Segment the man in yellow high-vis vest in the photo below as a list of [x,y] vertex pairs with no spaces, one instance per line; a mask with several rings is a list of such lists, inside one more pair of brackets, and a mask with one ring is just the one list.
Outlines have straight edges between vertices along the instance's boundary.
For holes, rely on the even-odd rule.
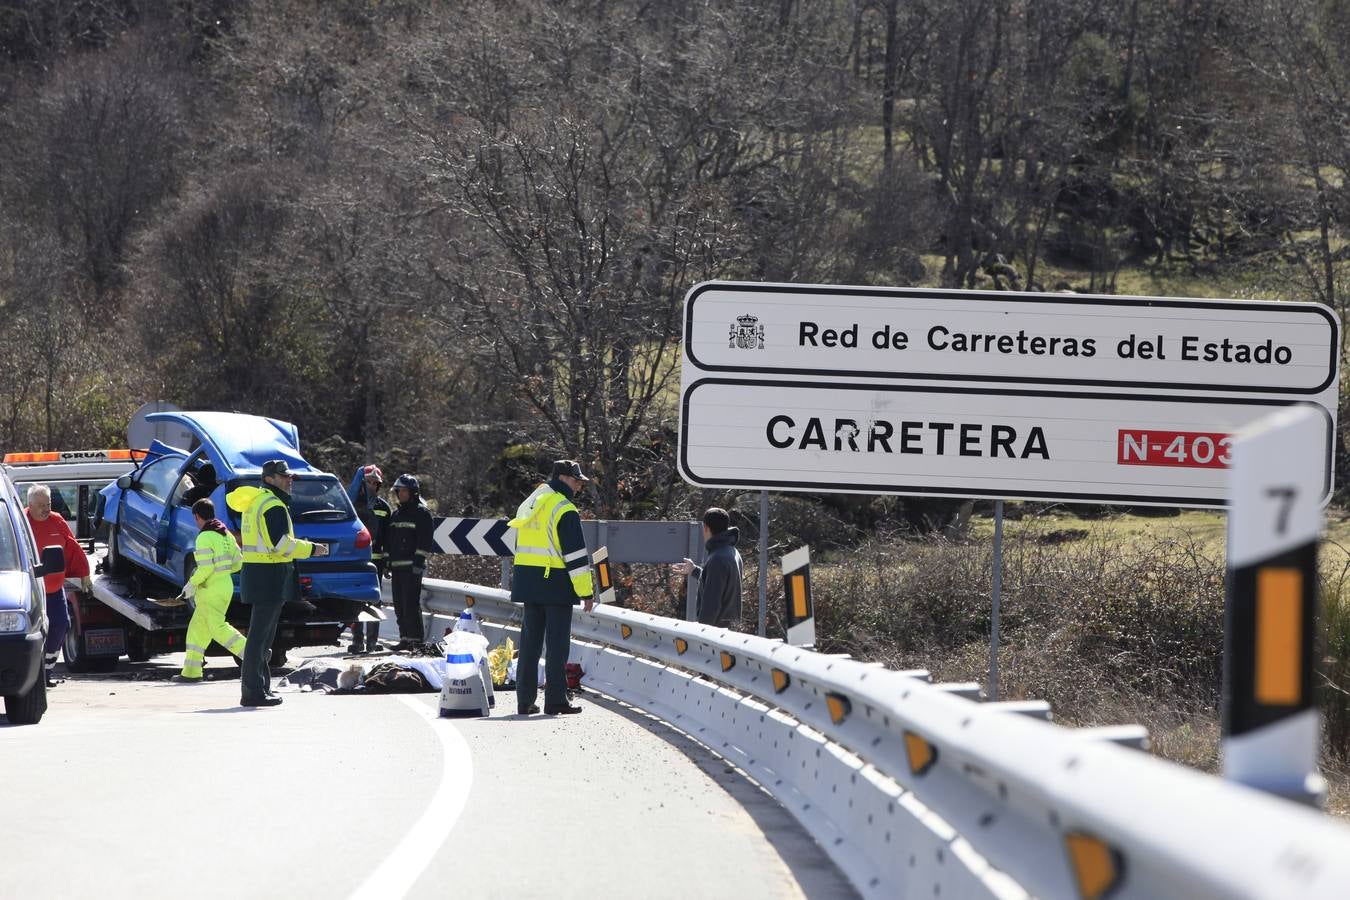
[[535,704],[538,690],[538,665],[541,651],[545,651],[545,715],[579,713],[582,708],[568,703],[565,669],[570,649],[570,632],[573,606],[580,601],[588,613],[592,610],[594,593],[590,558],[573,498],[588,480],[575,460],[560,460],[553,464],[550,481],[526,498],[509,524],[517,530],[512,587],[512,600],[525,604],[517,669],[517,711],[523,715],[540,711]]
[[284,459],[268,460],[262,467],[263,486],[244,485],[231,491],[226,497],[229,507],[241,514],[241,537],[243,564],[240,576],[241,601],[252,606],[244,658],[241,667],[241,705],[247,707],[279,705],[282,701],[271,693],[270,657],[278,623],[285,603],[299,598],[299,579],[294,560],[327,555],[327,546],[295,538],[289,510],[290,490],[294,478]]
[[236,657],[242,657],[245,651],[245,637],[226,621],[226,614],[234,592],[232,574],[240,571],[243,561],[238,544],[222,522],[215,517],[215,505],[208,497],[193,502],[192,512],[199,531],[195,542],[194,555],[195,568],[183,590],[184,595],[194,600],[195,608],[189,622],[185,643],[185,661],[177,681],[199,684],[203,677],[204,658],[208,645],[214,640]]

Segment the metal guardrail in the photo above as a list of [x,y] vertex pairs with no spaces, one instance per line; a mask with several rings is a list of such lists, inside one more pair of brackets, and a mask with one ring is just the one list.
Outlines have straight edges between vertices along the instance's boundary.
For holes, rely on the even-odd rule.
[[[1072,730],[1050,724],[1044,703],[974,703],[970,685],[930,684],[926,672],[899,672],[746,634],[615,608],[603,607],[573,617],[573,660],[582,659],[589,685],[663,717],[743,768],[793,812],[865,896],[1195,898],[1207,897],[1342,898],[1350,894],[1350,829],[1306,808],[1156,758],[1127,746],[1145,739],[1139,727]],[[428,579],[422,606],[433,614],[451,617],[470,604],[486,621],[507,627],[520,621],[520,608],[500,589]]]

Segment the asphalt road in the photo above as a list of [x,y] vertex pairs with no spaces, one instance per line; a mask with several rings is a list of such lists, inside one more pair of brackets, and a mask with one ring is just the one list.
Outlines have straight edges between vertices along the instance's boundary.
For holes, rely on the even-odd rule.
[[75,676],[49,694],[50,709],[39,726],[15,727],[0,715],[0,861],[0,898],[69,897],[431,898],[614,897],[849,897],[854,895],[822,851],[772,799],[718,757],[662,723],[616,702],[587,693],[581,716],[517,718],[510,694],[489,719],[437,719],[436,695],[366,696],[285,693],[282,707],[248,710],[238,707],[237,668],[212,657],[205,685],[177,685],[164,681],[182,659],[167,657],[108,675]]

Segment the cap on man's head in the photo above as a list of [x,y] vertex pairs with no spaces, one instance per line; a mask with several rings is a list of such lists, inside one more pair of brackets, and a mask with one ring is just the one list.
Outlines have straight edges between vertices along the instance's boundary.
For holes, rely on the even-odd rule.
[[378,466],[370,464],[363,467],[363,477],[368,480],[373,480],[381,485],[385,482],[382,473]]
[[550,478],[556,478],[562,475],[567,475],[583,482],[587,482],[591,480],[583,474],[579,463],[573,460],[566,459],[553,462]]
[[262,476],[264,477],[291,474],[287,462],[283,459],[274,459],[264,463],[262,467]]

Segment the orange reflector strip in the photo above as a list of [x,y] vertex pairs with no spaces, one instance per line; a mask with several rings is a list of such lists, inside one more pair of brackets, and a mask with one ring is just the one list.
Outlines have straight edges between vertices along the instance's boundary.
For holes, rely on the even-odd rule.
[[1302,656],[1301,652],[1303,575],[1300,569],[1268,567],[1257,571],[1256,598],[1255,699],[1259,704],[1297,706],[1302,700],[1301,688]]
[[776,693],[782,693],[790,684],[790,676],[785,672],[778,669],[772,669],[771,672],[773,682]]
[[688,644],[686,640],[682,638],[676,638],[674,642],[677,650],[677,653],[682,655],[688,650]]
[[1105,896],[1118,882],[1121,874],[1120,857],[1104,842],[1087,834],[1072,832],[1065,836],[1066,847],[1080,896],[1086,900],[1096,900]]
[[848,715],[851,710],[851,703],[846,696],[835,693],[830,693],[826,695],[826,701],[832,722],[837,725],[841,723]]
[[726,651],[721,651],[720,653],[721,667],[724,672],[729,670],[735,666],[735,657]]
[[610,575],[608,563],[601,563],[599,567],[599,577],[602,590],[610,588]]
[[903,735],[909,764],[912,773],[916,775],[924,775],[936,761],[938,756],[937,748],[926,740],[913,732],[906,730]]
[[789,589],[794,619],[805,619],[807,615],[807,605],[806,600],[805,577],[799,574],[789,576]]
[[632,633],[632,627],[624,623],[621,627],[621,633],[623,638],[626,639],[630,638]]

